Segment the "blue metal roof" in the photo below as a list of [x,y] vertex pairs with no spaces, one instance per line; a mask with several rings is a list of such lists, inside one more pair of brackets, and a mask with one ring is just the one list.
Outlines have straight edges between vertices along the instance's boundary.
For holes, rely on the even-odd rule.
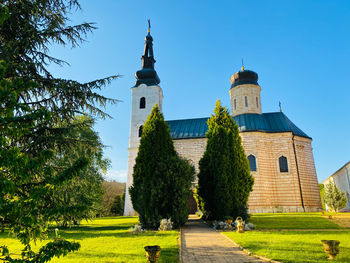
[[[291,121],[288,118],[284,113],[280,112],[272,112],[274,113],[252,114],[243,114],[233,117],[239,126],[240,132],[250,132],[257,131],[269,133],[287,132],[291,132],[295,135],[312,139],[300,129]],[[208,129],[207,123],[208,117],[206,118],[187,119],[179,120],[174,120],[166,121],[169,125],[171,135],[173,139],[181,139],[200,138],[204,138],[206,133]]]

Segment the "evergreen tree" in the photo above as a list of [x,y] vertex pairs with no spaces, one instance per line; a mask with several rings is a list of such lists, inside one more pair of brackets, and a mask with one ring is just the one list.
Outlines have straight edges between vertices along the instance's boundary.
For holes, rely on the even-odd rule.
[[[80,8],[78,0],[4,0],[0,6],[0,205],[0,229],[7,228],[17,236],[24,246],[21,260],[16,258],[16,262],[47,262],[54,256],[64,255],[79,248],[79,244],[58,238],[41,248],[39,254],[32,251],[30,241],[47,236],[49,223],[57,214],[57,208],[49,202],[52,191],[73,178],[81,176],[91,160],[85,156],[78,156],[62,166],[55,165],[59,153],[75,146],[90,143],[72,136],[68,131],[74,126],[73,121],[76,114],[90,114],[94,116],[104,117],[109,116],[99,108],[116,101],[104,97],[95,92],[117,77],[111,77],[84,83],[68,79],[56,78],[46,69],[50,63],[62,64],[66,62],[48,55],[49,46],[53,44],[76,46],[82,43],[86,34],[94,29],[93,24],[67,25],[71,11]],[[13,261],[7,248],[3,245],[0,249],[0,259],[6,262]]]
[[325,191],[324,184],[320,183],[319,184],[320,196],[321,198],[322,208],[325,212],[326,209],[324,199],[325,195]]
[[118,216],[123,215],[124,207],[124,199],[122,195],[117,195],[114,200],[113,204],[112,204],[110,212],[112,215],[116,215]]
[[191,184],[194,174],[194,168],[190,166],[187,162],[179,158],[174,148],[173,142],[169,132],[169,128],[160,111],[158,105],[155,105],[144,126],[134,168],[133,179],[133,184],[129,189],[132,202],[134,209],[138,212],[140,221],[143,227],[147,229],[158,229],[160,220],[164,218],[171,218],[176,227],[182,225],[186,220],[188,216],[189,208],[186,203],[189,197]]
[[192,187],[192,181],[194,180],[195,170],[193,166],[189,164],[187,160],[183,159],[176,155],[173,159],[173,162],[171,162],[168,175],[170,180],[168,186],[168,193],[164,196],[169,199],[167,200],[169,206],[167,214],[162,217],[165,218],[171,218],[174,228],[177,228],[183,225],[187,222],[190,208],[189,203],[189,198],[192,194],[191,185]]
[[102,204],[103,188],[102,190],[103,175],[107,170],[109,163],[108,159],[103,158],[103,145],[97,132],[93,131],[93,127],[95,122],[91,117],[81,116],[75,118],[70,125],[71,127],[67,132],[70,138],[74,138],[78,141],[72,147],[63,149],[56,152],[54,160],[56,167],[66,167],[71,165],[73,161],[84,156],[88,161],[88,166],[82,172],[81,176],[64,182],[52,190],[48,200],[56,210],[56,212],[53,218],[58,224],[67,227],[68,225],[77,224],[83,219],[87,220],[95,217],[102,212]]
[[209,219],[222,219],[226,216],[234,217],[239,216],[247,217],[247,203],[249,195],[252,190],[254,180],[250,173],[249,166],[241,141],[237,124],[236,124],[226,108],[221,106],[220,101],[217,101],[214,113],[208,121],[207,144],[205,153],[199,163],[200,169],[198,176],[198,195],[203,199],[205,216]]
[[346,193],[341,191],[332,181],[328,181],[330,182],[325,186],[325,194],[324,199],[325,203],[332,211],[337,212],[341,209],[345,207],[347,203],[347,198]]

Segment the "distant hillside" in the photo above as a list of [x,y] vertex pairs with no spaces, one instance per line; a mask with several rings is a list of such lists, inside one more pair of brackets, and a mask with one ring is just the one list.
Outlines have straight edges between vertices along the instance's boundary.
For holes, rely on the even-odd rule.
[[103,188],[105,193],[104,192],[103,201],[103,214],[106,216],[110,214],[110,209],[114,200],[117,195],[123,195],[125,191],[126,185],[125,183],[122,183],[114,181],[104,181],[102,185]]

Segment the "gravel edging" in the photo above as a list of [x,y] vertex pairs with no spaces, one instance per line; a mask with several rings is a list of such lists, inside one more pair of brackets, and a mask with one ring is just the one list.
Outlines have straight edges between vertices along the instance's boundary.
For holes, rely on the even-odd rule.
[[284,262],[277,261],[270,259],[266,258],[262,256],[257,255],[244,248],[238,244],[236,243],[231,239],[222,233],[220,232],[221,236],[222,235],[232,243],[233,243],[234,247],[236,247],[240,249],[242,251],[249,256],[251,256],[267,262],[276,263],[282,263]]

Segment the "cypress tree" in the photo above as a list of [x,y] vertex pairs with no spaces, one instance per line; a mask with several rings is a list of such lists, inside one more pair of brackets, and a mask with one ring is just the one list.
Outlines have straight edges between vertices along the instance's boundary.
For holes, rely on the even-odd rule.
[[208,121],[208,131],[206,135],[208,139],[205,153],[199,163],[200,171],[198,177],[198,194],[203,199],[205,216],[209,219],[224,219],[225,215],[233,217],[240,216],[247,217],[247,203],[249,195],[252,190],[253,178],[250,174],[248,161],[245,155],[239,134],[238,127],[226,108],[221,106],[220,101],[217,101],[214,113]]
[[144,125],[133,174],[133,184],[129,189],[132,202],[134,209],[138,212],[140,222],[145,229],[158,229],[160,220],[164,218],[171,218],[175,226],[179,226],[186,222],[188,214],[188,205],[186,205],[190,192],[191,182],[193,178],[194,170],[188,163],[178,157],[173,144],[168,125],[159,109],[158,105],[155,105]]

